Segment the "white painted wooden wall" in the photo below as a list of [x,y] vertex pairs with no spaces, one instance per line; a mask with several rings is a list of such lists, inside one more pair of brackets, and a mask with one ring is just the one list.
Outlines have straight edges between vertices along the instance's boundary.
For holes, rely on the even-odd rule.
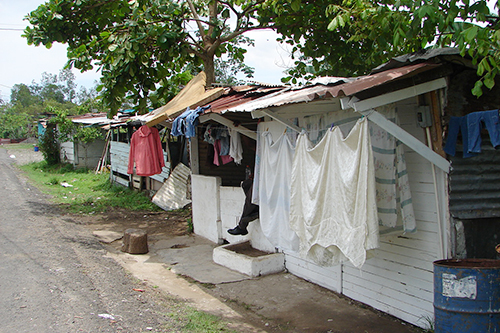
[[268,252],[276,252],[271,243],[266,239],[261,230],[260,223],[258,219],[251,222],[248,228],[249,234],[245,236],[234,236],[227,233],[228,229],[234,228],[237,224],[241,216],[245,199],[244,193],[241,187],[235,187],[221,186],[221,182],[219,177],[198,175],[192,174],[192,208],[194,232],[198,235],[206,238],[216,243],[220,243],[223,238],[231,243],[244,242],[242,241],[251,240],[252,246],[257,249]]

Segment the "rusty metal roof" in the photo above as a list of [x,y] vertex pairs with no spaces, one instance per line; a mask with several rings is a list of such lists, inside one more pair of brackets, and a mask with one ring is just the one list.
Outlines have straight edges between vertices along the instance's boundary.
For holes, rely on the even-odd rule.
[[420,73],[434,69],[442,65],[424,62],[392,69],[374,74],[361,77],[354,81],[340,85],[339,90],[344,96],[351,96],[361,91],[369,89],[392,81],[399,80],[416,75]]
[[240,105],[263,97],[268,96],[273,93],[281,91],[284,89],[284,86],[274,87],[246,86],[238,86],[230,88],[232,90],[227,91],[224,95],[210,103],[211,107],[210,112],[216,113],[220,113],[230,108],[236,107]]
[[[390,82],[403,79],[434,69],[441,65],[432,63],[420,63],[411,65],[361,77],[356,79],[345,79],[345,83],[337,84],[342,81],[337,80],[335,85],[327,84],[328,85],[320,84],[312,85],[299,88],[282,87],[272,93],[256,99],[249,99],[240,103],[234,101],[234,105],[222,103],[214,112],[222,113],[229,112],[250,112],[255,110],[297,103],[306,103],[317,99],[326,98],[332,98],[344,96],[351,96],[362,91]],[[247,96],[241,96],[242,100]]]

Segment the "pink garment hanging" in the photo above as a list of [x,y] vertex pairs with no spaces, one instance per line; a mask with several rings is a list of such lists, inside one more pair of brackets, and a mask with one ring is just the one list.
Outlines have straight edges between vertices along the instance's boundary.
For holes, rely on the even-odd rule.
[[134,170],[134,161],[135,163],[136,174],[140,176],[149,176],[161,173],[162,169],[165,165],[163,151],[158,130],[154,127],[149,127],[143,124],[132,136],[130,146],[128,169],[128,174],[133,174]]
[[[214,157],[213,164],[217,166],[219,166],[222,161],[222,163],[223,165],[233,161],[233,159],[231,156],[227,155],[220,156],[221,144],[219,139],[215,140],[213,145],[214,149]],[[220,162],[219,160],[220,157]]]

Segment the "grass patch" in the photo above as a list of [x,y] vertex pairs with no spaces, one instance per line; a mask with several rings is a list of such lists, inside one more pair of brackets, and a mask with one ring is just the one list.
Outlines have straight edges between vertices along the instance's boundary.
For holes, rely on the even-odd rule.
[[106,212],[108,208],[122,208],[132,210],[138,210],[157,211],[162,210],[151,202],[150,198],[143,194],[121,186],[110,184],[108,173],[95,174],[94,171],[86,169],[74,169],[72,165],[66,164],[51,166],[44,161],[27,164],[20,167],[41,191],[52,196],[54,202],[60,204],[62,208],[71,213],[80,213],[89,214]]
[[10,150],[34,150],[34,148],[35,144],[29,143],[12,143],[14,144],[0,145],[1,149],[2,148]]
[[[173,321],[177,327],[176,328],[183,332],[192,333],[213,333],[217,332],[236,333],[236,331],[228,328],[226,323],[220,317],[201,311],[199,311],[190,307],[179,306],[176,311],[171,311],[168,315]],[[170,329],[171,327],[166,328]]]

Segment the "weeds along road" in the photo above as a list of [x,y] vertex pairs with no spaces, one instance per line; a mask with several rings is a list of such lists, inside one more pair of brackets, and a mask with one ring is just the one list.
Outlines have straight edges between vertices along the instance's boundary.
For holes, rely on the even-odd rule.
[[5,149],[0,149],[0,300],[0,332],[161,332],[164,323],[169,320],[166,315],[167,311],[163,304],[160,304],[161,296],[152,292],[137,292],[139,281],[134,281],[114,260],[104,257],[106,252],[96,240],[74,221],[64,219],[56,214],[55,210],[44,200],[41,194],[22,179],[14,167]]

